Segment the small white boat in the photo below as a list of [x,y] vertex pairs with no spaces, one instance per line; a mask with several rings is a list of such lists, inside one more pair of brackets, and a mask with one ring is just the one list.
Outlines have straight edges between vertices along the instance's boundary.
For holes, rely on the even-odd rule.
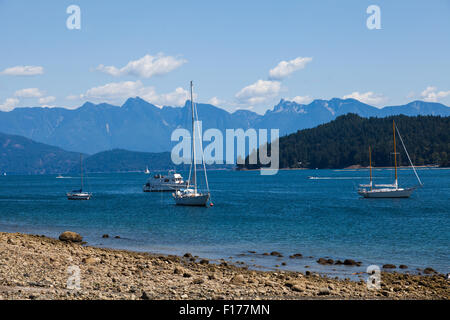
[[409,198],[412,193],[417,187],[403,188],[398,187],[397,163],[397,159],[396,144],[395,134],[396,130],[400,139],[404,148],[406,154],[417,178],[421,187],[422,183],[416,171],[408,153],[402,139],[394,120],[393,125],[394,156],[395,176],[395,180],[393,184],[382,184],[374,185],[372,177],[371,150],[369,145],[369,156],[370,178],[370,184],[360,185],[359,187],[358,194],[365,198]]
[[67,195],[68,200],[90,200],[92,194],[87,192],[83,192],[81,188],[80,190],[75,190],[71,192],[68,192]]
[[147,166],[145,171],[143,172],[146,174],[150,174],[150,172],[148,168],[148,166]]
[[[192,142],[191,146],[192,156],[191,167],[190,167],[188,184],[186,189],[177,190],[173,195],[176,205],[185,206],[203,206],[205,207],[214,205],[210,201],[210,195],[205,163],[202,151],[202,160],[206,186],[207,190],[206,192],[202,192],[198,190],[197,185],[197,179],[196,146],[195,148],[196,134],[195,124],[198,119],[196,106],[193,101],[193,84],[191,80],[190,85],[191,106],[192,116]],[[193,180],[192,187],[190,184],[191,172],[193,168]],[[200,146],[203,151],[201,141],[202,140],[199,136]],[[200,128],[197,129],[200,131]]]
[[170,170],[167,175],[157,174],[147,180],[146,184],[144,184],[143,189],[144,192],[156,192],[175,191],[187,187],[187,183],[183,179],[182,175],[178,173],[177,174],[174,170]]
[[74,190],[70,192],[67,192],[66,195],[68,200],[90,200],[92,193],[90,193],[83,191],[83,177],[82,160],[82,156],[80,153],[80,160],[81,180],[81,188],[78,190]]

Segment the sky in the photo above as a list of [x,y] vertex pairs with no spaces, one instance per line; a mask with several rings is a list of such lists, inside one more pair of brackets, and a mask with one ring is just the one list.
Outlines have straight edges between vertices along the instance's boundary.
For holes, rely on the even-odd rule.
[[[189,81],[193,79],[196,101],[204,103],[211,103],[232,112],[239,109],[247,109],[262,114],[283,99],[307,104],[314,99],[355,98],[378,107],[403,104],[416,100],[439,102],[450,106],[450,0],[418,1],[385,1],[373,0],[323,1],[279,0],[215,1],[211,0],[181,1],[104,1],[64,0],[44,1],[0,0],[0,111],[9,111],[17,107],[37,106],[75,108],[87,101],[120,105],[129,97],[139,96],[156,105],[182,106],[188,97]],[[366,12],[371,4],[379,7],[379,28],[368,29],[367,19],[373,26],[373,11]],[[73,27],[79,19],[72,20],[73,11],[66,12],[72,4],[80,9],[79,29]]]

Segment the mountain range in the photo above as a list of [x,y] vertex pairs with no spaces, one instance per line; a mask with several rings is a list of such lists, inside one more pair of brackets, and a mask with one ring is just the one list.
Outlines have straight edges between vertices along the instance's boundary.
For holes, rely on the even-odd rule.
[[[171,133],[177,128],[191,128],[190,102],[186,101],[185,107],[173,107],[167,106],[160,108],[140,98],[130,98],[120,107],[105,103],[97,104],[87,102],[77,109],[51,108],[36,107],[18,108],[8,112],[0,112],[0,131],[7,134],[18,135],[43,143],[63,148],[67,150],[91,154],[114,149],[124,149],[145,152],[168,152],[176,142],[170,142]],[[334,98],[330,100],[315,100],[308,104],[300,104],[283,99],[272,109],[261,115],[248,110],[238,110],[232,113],[209,104],[198,104],[199,119],[203,121],[203,129],[216,128],[223,132],[227,129],[278,128],[281,136],[332,121],[337,117],[349,113],[354,113],[364,117],[383,117],[401,114],[409,116],[424,115],[433,115],[450,116],[450,108],[442,104],[422,101],[414,101],[405,105],[377,108],[354,99],[342,99]]]

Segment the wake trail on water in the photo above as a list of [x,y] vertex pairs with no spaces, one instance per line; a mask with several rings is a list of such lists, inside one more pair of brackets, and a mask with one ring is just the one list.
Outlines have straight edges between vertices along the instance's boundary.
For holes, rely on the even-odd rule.
[[309,180],[350,180],[363,179],[367,179],[367,177],[308,177]]

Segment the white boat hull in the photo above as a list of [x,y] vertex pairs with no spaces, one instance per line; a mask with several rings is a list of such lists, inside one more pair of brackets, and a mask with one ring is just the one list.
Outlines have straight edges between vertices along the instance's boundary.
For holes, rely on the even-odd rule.
[[68,200],[90,200],[91,196],[91,194],[89,193],[67,193],[67,196]]
[[359,194],[365,198],[409,198],[415,188],[409,188],[405,189],[401,188],[403,189],[384,189],[366,190],[362,190],[358,191],[358,195]]
[[202,195],[188,196],[174,196],[175,201],[176,205],[185,206],[207,206],[209,198],[209,194],[200,194]]

